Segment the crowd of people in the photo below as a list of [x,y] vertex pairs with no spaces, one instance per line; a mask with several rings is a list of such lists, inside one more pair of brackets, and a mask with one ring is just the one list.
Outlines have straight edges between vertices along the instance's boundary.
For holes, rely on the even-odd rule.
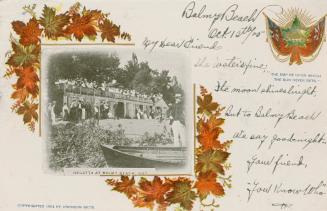
[[48,108],[49,117],[51,121],[52,124],[55,124],[58,120],[74,122],[77,123],[85,121],[87,119],[94,118],[96,113],[92,113],[92,108],[91,104],[81,101],[73,100],[69,106],[66,102],[63,105],[60,113],[56,112],[58,109],[55,107],[57,106],[56,101],[49,103]]
[[[76,93],[77,95],[72,97],[71,95],[65,99],[63,103],[60,103],[53,101],[48,104],[48,115],[51,120],[52,124],[54,124],[58,121],[65,121],[77,123],[82,123],[88,119],[92,119],[98,122],[103,119],[117,119],[122,118],[133,119],[157,119],[161,121],[166,118],[177,115],[171,110],[173,106],[171,104],[167,105],[163,99],[163,94],[159,93],[149,95],[144,93],[141,93],[133,89],[122,88],[118,86],[114,80],[110,83],[106,82],[102,83],[100,86],[96,83],[81,79],[68,80],[66,79],[57,81],[56,84],[60,90],[64,90],[64,93]],[[132,108],[122,103],[128,101],[134,101],[135,103]],[[161,100],[161,106],[157,106]],[[112,99],[116,99],[114,103]],[[103,99],[108,97],[108,100]],[[89,99],[91,95],[93,98]]]
[[[124,96],[129,97],[140,98],[144,100],[152,100],[154,101],[163,97],[162,93],[150,95],[143,93],[141,93],[133,89],[130,89],[115,87],[116,83],[114,80],[110,83],[103,82],[99,87],[95,82],[89,82],[85,79],[74,80],[70,80],[64,79],[66,80],[60,80],[56,82],[57,85],[61,85],[65,86],[65,89],[71,91],[82,92],[87,89],[92,90],[96,92],[96,94],[98,90],[102,95],[107,95],[111,97],[115,97]],[[88,93],[86,94],[90,94],[92,93]]]
[[154,119],[163,120],[164,115],[162,110],[153,106],[143,106],[139,105],[135,110],[135,114],[132,116],[124,116],[124,111],[122,106],[118,106],[118,103],[111,103],[108,101],[102,101],[98,103],[90,103],[83,99],[74,99],[70,104],[64,103],[61,109],[57,108],[58,104],[54,101],[48,104],[48,115],[52,124],[54,124],[59,120],[72,122],[77,123],[82,123],[86,120],[91,119],[95,120],[97,123],[99,120],[108,119],[131,118],[138,119]]

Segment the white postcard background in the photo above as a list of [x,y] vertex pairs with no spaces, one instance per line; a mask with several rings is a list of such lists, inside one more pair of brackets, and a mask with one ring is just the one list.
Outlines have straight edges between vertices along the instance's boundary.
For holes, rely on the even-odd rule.
[[[43,156],[42,151],[42,140],[38,137],[37,133],[33,134],[23,125],[21,117],[11,112],[10,107],[13,102],[10,97],[12,91],[11,84],[15,83],[15,78],[9,79],[0,78],[1,97],[0,102],[0,174],[0,210],[6,211],[25,210],[16,206],[20,203],[34,203],[66,205],[92,205],[97,211],[114,210],[143,210],[134,207],[123,194],[111,191],[109,186],[105,185],[105,177],[98,177],[54,176],[44,174],[42,167]],[[213,92],[218,80],[227,81],[231,84],[248,87],[260,83],[273,83],[271,74],[258,71],[249,72],[243,75],[238,71],[230,71],[201,68],[193,68],[189,71],[192,76],[194,83],[204,85],[208,90],[212,91],[215,99],[225,106],[232,105],[253,109],[260,105],[273,107],[278,111],[296,109],[303,112],[321,111],[322,115],[315,121],[283,121],[275,129],[271,120],[263,120],[227,117],[223,128],[225,132],[221,139],[231,139],[234,133],[242,129],[254,132],[271,134],[275,133],[288,135],[291,131],[300,134],[313,134],[319,131],[326,131],[327,127],[326,105],[327,101],[326,68],[327,48],[325,42],[319,55],[315,61],[298,66],[276,61],[272,56],[265,34],[256,39],[249,38],[243,45],[240,40],[232,39],[218,40],[223,47],[220,51],[179,49],[191,53],[194,65],[199,58],[207,56],[210,61],[216,58],[228,58],[235,56],[245,59],[256,58],[258,62],[268,64],[270,73],[305,73],[320,74],[317,97],[313,98],[309,96],[297,102],[295,97],[280,95],[233,95]],[[305,151],[301,150],[302,145],[283,144],[274,146],[271,151],[263,150],[257,151],[257,142],[243,141],[234,140],[231,150],[230,160],[233,167],[228,171],[232,176],[232,188],[226,192],[226,196],[219,200],[220,204],[219,210],[229,211],[248,210],[280,210],[280,207],[273,207],[271,203],[289,203],[294,204],[290,210],[300,211],[305,210],[322,211],[327,210],[326,196],[319,197],[311,196],[306,197],[287,195],[261,194],[255,195],[251,201],[247,201],[247,192],[248,182],[259,181],[266,184],[281,182],[297,186],[327,181],[326,145],[311,146]],[[207,31],[210,21],[202,20],[188,20],[181,18],[184,8],[191,1],[79,1],[89,9],[100,9],[105,12],[109,12],[113,21],[121,25],[121,29],[131,33],[133,41],[138,48],[142,48],[145,37],[154,40],[162,40],[166,38],[173,41],[178,41],[192,37],[198,38],[204,43],[213,43],[207,37]],[[2,0],[0,4],[0,46],[1,76],[5,70],[5,54],[10,48],[9,38],[11,31],[10,23],[14,20],[28,20],[28,15],[23,15],[21,8],[27,4],[37,3],[38,14],[40,14],[44,4],[61,7],[63,11],[76,2],[72,1],[22,1]],[[239,4],[238,14],[250,14],[256,8],[260,9],[268,5],[275,4],[281,5],[285,8],[297,7],[305,9],[317,19],[327,13],[327,2],[323,1],[229,1],[225,1],[197,1],[198,9],[205,3],[209,12],[217,11],[221,12],[234,3]],[[285,153],[295,156],[304,155],[309,166],[307,169],[297,168],[282,168],[272,176],[271,169],[263,168],[255,168],[248,174],[246,161],[255,154],[262,155]],[[265,31],[265,23],[264,16],[260,15],[254,25]],[[228,24],[236,25],[239,23],[218,23],[223,28]],[[200,210],[197,203],[193,210]]]

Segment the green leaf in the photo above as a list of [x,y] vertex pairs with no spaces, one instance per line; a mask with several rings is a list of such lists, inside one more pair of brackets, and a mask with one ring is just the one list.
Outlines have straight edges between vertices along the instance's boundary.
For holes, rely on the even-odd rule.
[[193,206],[193,203],[196,197],[196,193],[193,191],[192,190],[191,181],[187,180],[179,180],[175,182],[174,181],[173,190],[167,194],[167,198],[166,200],[171,204],[178,204],[183,208],[188,209],[186,210],[191,210]]
[[11,55],[6,64],[16,67],[23,66],[23,67],[27,67],[33,64],[33,63],[37,63],[40,61],[38,61],[40,50],[40,46],[30,45],[26,47],[14,41],[12,41],[12,46],[14,53]]
[[55,8],[50,8],[52,7],[45,6],[43,10],[43,13],[41,18],[40,19],[40,23],[44,28],[45,36],[50,39],[54,39],[57,40],[59,36],[60,37],[65,36],[64,31],[65,26],[69,25],[70,18],[69,16],[64,14],[56,15],[56,11]]
[[220,150],[209,150],[203,153],[198,156],[198,160],[196,166],[196,170],[197,172],[206,173],[210,171],[224,175],[225,173],[224,169],[222,165],[226,161],[230,154],[230,153]]

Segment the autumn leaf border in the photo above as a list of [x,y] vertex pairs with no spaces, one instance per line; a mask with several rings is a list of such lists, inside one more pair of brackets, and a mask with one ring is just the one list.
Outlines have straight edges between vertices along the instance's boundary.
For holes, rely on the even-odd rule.
[[[39,93],[41,49],[41,41],[43,37],[49,40],[74,40],[80,42],[84,40],[95,41],[99,36],[103,42],[115,43],[119,39],[131,41],[131,34],[121,31],[120,26],[116,24],[109,18],[109,14],[98,10],[90,10],[82,7],[80,3],[76,3],[65,12],[58,14],[55,8],[44,5],[42,13],[38,18],[35,10],[37,4],[24,6],[23,11],[31,16],[27,22],[17,21],[12,22],[13,33],[10,37],[12,49],[6,55],[6,61],[7,69],[4,77],[18,79],[12,86],[14,90],[10,97],[16,101],[10,109],[23,118],[23,122],[33,131],[39,119]],[[156,176],[151,180],[147,177],[139,177],[136,182],[135,177],[123,176],[119,179],[107,179],[106,183],[115,191],[125,194],[132,202],[134,206],[164,211],[169,207],[175,205],[186,210],[192,210],[195,201],[199,200],[202,207],[218,207],[217,199],[225,195],[225,190],[231,187],[231,176],[226,176],[226,171],[232,166],[227,162],[230,155],[229,150],[232,141],[220,141],[219,136],[223,131],[221,127],[225,120],[220,117],[223,109],[218,103],[213,101],[211,93],[201,86],[200,94],[197,98],[197,114],[196,118],[197,144],[195,155],[195,178],[189,177],[163,178]]]
[[26,22],[16,20],[11,23],[13,32],[10,37],[10,41],[12,49],[6,54],[6,63],[7,69],[4,75],[5,78],[13,78],[17,79],[16,83],[12,84],[13,92],[10,97],[15,101],[11,108],[13,112],[17,113],[18,115],[22,116],[24,124],[28,126],[31,131],[35,131],[35,126],[39,120],[39,93],[41,50],[41,40],[45,38],[52,41],[63,40],[82,42],[84,40],[95,41],[99,37],[104,42],[115,43],[117,39],[132,41],[129,33],[121,31],[121,27],[113,22],[109,17],[109,13],[105,13],[100,10],[93,10],[87,9],[77,2],[66,11],[59,14],[56,8],[44,5],[42,13],[39,17],[35,12],[36,4],[23,6],[24,14],[30,15],[30,19]]
[[227,176],[226,171],[230,169],[232,165],[227,161],[230,155],[229,150],[232,143],[232,140],[220,141],[219,135],[224,132],[221,127],[225,121],[221,116],[224,107],[213,101],[212,94],[207,91],[203,86],[200,86],[200,94],[197,98],[196,125],[197,139],[195,154],[195,177],[174,177],[176,178],[155,176],[151,179],[145,177],[123,176],[119,179],[107,179],[106,182],[115,191],[125,194],[128,199],[133,203],[134,207],[147,208],[151,210],[165,211],[169,206],[177,206],[177,210],[192,210],[195,201],[198,200],[203,208],[213,209],[219,207],[218,199],[225,195],[225,190],[231,188],[231,176]]

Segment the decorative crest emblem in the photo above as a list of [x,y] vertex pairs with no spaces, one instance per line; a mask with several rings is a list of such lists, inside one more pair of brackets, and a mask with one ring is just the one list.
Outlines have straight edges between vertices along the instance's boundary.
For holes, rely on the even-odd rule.
[[297,9],[290,9],[279,14],[276,19],[269,18],[265,13],[268,40],[273,54],[275,58],[279,61],[284,62],[288,60],[290,65],[294,63],[299,65],[303,63],[303,61],[308,62],[313,61],[318,55],[322,45],[323,41],[325,41],[325,15],[317,21],[314,21],[312,17],[305,11]]

